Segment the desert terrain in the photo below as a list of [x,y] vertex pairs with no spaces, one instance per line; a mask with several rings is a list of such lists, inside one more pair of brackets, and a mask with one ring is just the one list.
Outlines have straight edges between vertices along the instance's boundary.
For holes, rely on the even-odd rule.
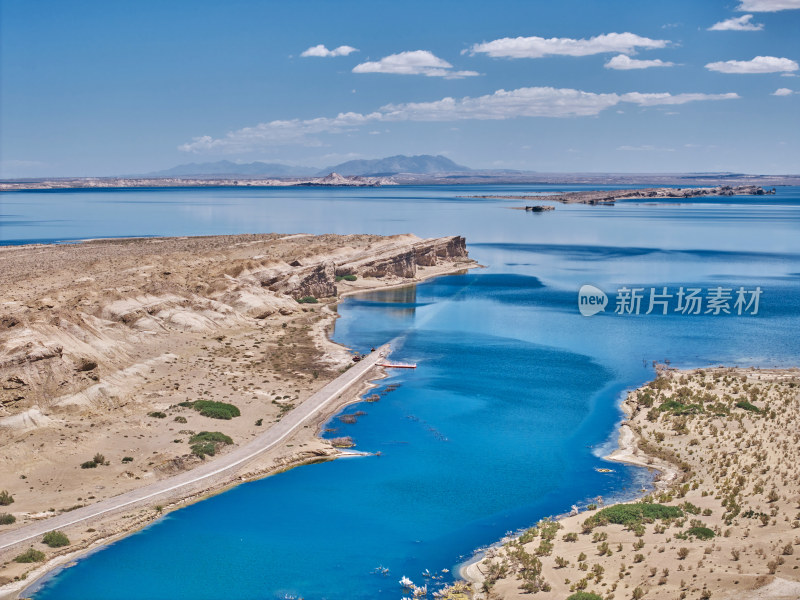
[[499,599],[531,598],[588,600],[635,599],[759,599],[788,600],[800,598],[800,370],[717,368],[683,371],[661,368],[656,379],[629,394],[622,405],[627,417],[620,434],[620,449],[610,458],[659,470],[655,489],[638,502],[605,506],[600,497],[561,520],[546,520],[488,550],[483,559],[462,568],[462,575],[473,583],[476,598]]
[[[296,407],[353,365],[352,353],[327,339],[336,317],[336,301],[348,293],[408,283],[476,266],[468,257],[463,237],[422,240],[414,236],[268,234],[227,236],[86,241],[77,244],[0,247],[0,278],[3,288],[0,315],[0,535],[184,473],[234,451],[278,423]],[[26,548],[15,547],[0,552],[0,584],[6,592],[20,590],[20,582],[83,550],[146,524],[166,510],[238,482],[308,462],[330,459],[340,450],[316,436],[323,421],[359,395],[355,391],[331,405],[277,447],[187,497],[179,496],[154,506],[137,507],[65,529],[68,545],[32,543],[31,563],[17,560]]]

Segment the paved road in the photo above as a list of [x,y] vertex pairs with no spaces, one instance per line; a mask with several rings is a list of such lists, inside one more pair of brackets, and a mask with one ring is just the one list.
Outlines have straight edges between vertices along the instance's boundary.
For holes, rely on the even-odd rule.
[[0,551],[31,541],[49,531],[66,527],[123,509],[186,492],[199,491],[212,482],[209,478],[231,471],[277,446],[357,383],[377,363],[388,355],[391,346],[385,344],[311,396],[263,433],[245,445],[191,470],[175,476],[69,512],[0,534]]

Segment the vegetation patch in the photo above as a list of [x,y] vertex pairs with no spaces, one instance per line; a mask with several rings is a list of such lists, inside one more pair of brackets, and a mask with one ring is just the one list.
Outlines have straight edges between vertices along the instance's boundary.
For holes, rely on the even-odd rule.
[[44,553],[31,547],[28,550],[14,558],[14,562],[21,563],[28,563],[41,562],[45,560],[46,556]]
[[189,407],[197,411],[203,416],[211,418],[227,420],[240,416],[240,410],[235,405],[222,402],[206,400],[199,400],[192,402],[181,402],[178,406]]
[[568,596],[566,600],[603,600],[603,597],[595,593],[579,591],[575,593]]
[[204,459],[207,456],[214,456],[221,445],[228,445],[233,444],[232,438],[220,432],[211,432],[203,431],[191,437],[189,441],[192,454]]
[[707,527],[701,526],[695,526],[687,530],[686,533],[688,536],[692,536],[702,540],[708,540],[714,538],[715,534],[713,530]]
[[698,414],[703,412],[703,407],[699,404],[686,404],[676,400],[671,399],[663,402],[658,407],[661,412],[669,412],[676,415]]
[[167,417],[166,413],[159,411],[155,411],[148,413],[149,418],[150,417],[162,419]]
[[349,275],[338,276],[337,275],[335,279],[337,283],[343,280],[346,281],[355,281],[357,280],[357,276],[353,274],[347,274]]
[[51,531],[44,534],[42,541],[43,543],[52,548],[64,547],[70,544],[68,537],[62,532],[58,531]]
[[297,300],[298,303],[318,303],[318,301],[315,297],[311,296],[305,296],[298,299]]
[[9,513],[0,513],[0,525],[8,525],[12,524],[16,522],[16,517]]
[[606,507],[587,519],[595,525],[600,525],[610,523],[628,526],[644,522],[652,522],[658,519],[670,520],[683,516],[683,511],[678,507],[652,503],[640,502],[642,503],[622,504]]
[[92,460],[93,461],[87,461],[85,462],[80,465],[82,469],[96,468],[97,467],[97,463],[96,462]]
[[760,413],[762,411],[758,407],[747,401],[743,400],[736,402],[735,406],[750,412]]
[[2,490],[0,493],[0,506],[7,506],[13,503],[14,499],[12,495],[6,490]]

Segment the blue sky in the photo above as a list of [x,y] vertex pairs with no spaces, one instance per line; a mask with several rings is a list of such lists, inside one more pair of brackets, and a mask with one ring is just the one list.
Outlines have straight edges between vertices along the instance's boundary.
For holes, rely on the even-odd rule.
[[442,154],[471,167],[573,172],[586,171],[642,172],[735,171],[758,173],[800,173],[800,0],[589,0],[443,1],[182,1],[0,0],[0,175],[4,177],[135,174],[188,162],[260,160],[323,167],[347,160],[401,154]]

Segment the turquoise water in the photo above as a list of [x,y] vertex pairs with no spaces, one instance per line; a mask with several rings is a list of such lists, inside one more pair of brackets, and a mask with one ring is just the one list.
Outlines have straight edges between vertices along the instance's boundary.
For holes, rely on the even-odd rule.
[[[459,233],[468,238],[470,254],[487,268],[438,279],[417,286],[347,298],[341,305],[334,339],[359,350],[395,339],[395,359],[418,362],[418,370],[395,373],[377,389],[398,384],[379,401],[346,408],[368,412],[353,425],[335,422],[336,435],[352,435],[359,450],[380,451],[380,456],[342,460],[298,469],[237,488],[164,517],[146,529],[109,546],[50,578],[34,596],[38,599],[216,598],[399,599],[403,594],[397,582],[403,574],[422,584],[422,570],[452,569],[475,548],[495,541],[504,534],[602,494],[607,499],[630,497],[651,480],[646,470],[611,464],[614,474],[598,474],[593,468],[608,465],[600,457],[614,446],[619,394],[652,378],[651,361],[666,359],[679,366],[718,364],[791,365],[800,361],[800,188],[780,188],[778,196],[765,199],[721,199],[695,204],[625,202],[613,207],[558,206],[555,212],[535,215],[504,209],[513,202],[458,199],[459,194],[499,192],[496,188],[412,188],[351,190],[213,190],[61,193],[4,195],[2,231],[3,240],[62,239],[117,235],[227,233],[248,231],[416,233],[425,236]],[[758,316],[617,315],[610,311],[586,319],[577,310],[577,289],[586,282],[612,293],[620,286],[761,286],[763,293]],[[508,187],[510,193],[557,189],[551,186]]]

